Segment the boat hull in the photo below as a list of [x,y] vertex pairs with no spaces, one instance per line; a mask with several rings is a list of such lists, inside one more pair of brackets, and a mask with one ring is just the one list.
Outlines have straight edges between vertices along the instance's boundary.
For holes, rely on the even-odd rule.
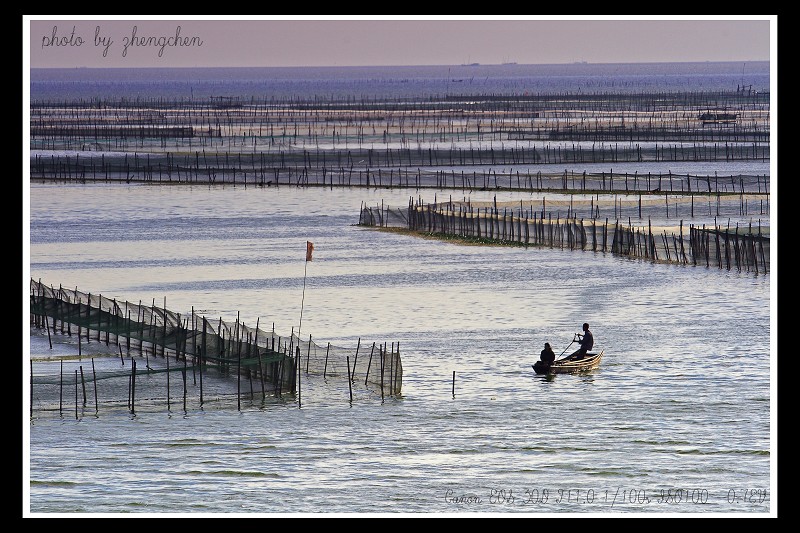
[[581,359],[577,359],[576,356],[572,355],[566,358],[555,361],[549,365],[539,360],[532,366],[536,374],[568,374],[584,372],[596,369],[600,364],[604,351],[597,353],[589,353]]

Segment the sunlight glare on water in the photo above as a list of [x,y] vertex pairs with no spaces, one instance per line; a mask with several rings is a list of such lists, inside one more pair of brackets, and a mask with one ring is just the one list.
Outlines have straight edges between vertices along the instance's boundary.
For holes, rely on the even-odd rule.
[[[404,191],[276,189],[234,187],[58,186],[31,186],[31,273],[36,279],[131,301],[166,303],[169,309],[265,325],[285,335],[298,327],[302,302],[302,332],[321,344],[346,345],[399,342],[404,369],[402,397],[383,400],[357,386],[352,407],[341,381],[304,377],[301,409],[291,400],[247,407],[240,413],[215,408],[145,412],[132,417],[120,410],[82,419],[35,417],[31,425],[32,510],[36,512],[394,512],[610,512],[670,512],[763,512],[769,504],[728,503],[730,489],[766,487],[769,479],[769,365],[752,365],[753,360],[768,361],[769,277],[697,267],[654,264],[600,253],[529,247],[468,246],[357,227],[359,206],[379,197],[400,205],[408,200]],[[597,348],[607,351],[600,369],[587,376],[538,377],[530,369],[545,341],[560,355],[585,320],[591,324]],[[658,505],[654,498],[666,489],[707,490],[706,504]],[[31,355],[51,355],[43,333],[31,333]],[[620,491],[632,491],[646,491],[651,503],[620,502]],[[453,503],[453,495],[477,495],[481,503]],[[315,243],[314,261],[304,263],[306,239]],[[513,503],[496,499],[499,492],[516,495]],[[569,492],[581,490],[580,500],[570,501]],[[546,504],[532,497],[549,491]]]
[[[554,217],[595,217],[652,225],[656,233],[695,223],[775,231],[776,198],[742,196],[720,212],[717,197],[667,193],[643,201],[655,207],[643,217],[640,196],[626,194],[631,178],[650,193],[668,173],[670,186],[707,185],[735,191],[745,181],[777,191],[776,158],[748,155],[768,144],[770,62],[747,63],[747,81],[756,91],[749,114],[768,140],[738,143],[739,128],[705,129],[693,111],[655,116],[693,122],[710,143],[692,141],[662,141],[656,136],[617,141],[549,138],[550,127],[579,121],[561,108],[492,125],[506,105],[485,95],[523,95],[525,114],[533,110],[540,94],[618,95],[639,109],[621,115],[647,131],[651,126],[635,116],[652,93],[732,92],[746,77],[742,65],[708,62],[684,64],[489,65],[424,67],[224,69],[31,69],[31,101],[158,100],[180,102],[228,96],[260,102],[259,114],[278,101],[362,104],[385,98],[401,107],[430,94],[449,98],[421,104],[472,106],[479,98],[491,124],[450,114],[445,132],[438,116],[386,115],[388,134],[308,114],[296,115],[313,123],[299,137],[260,117],[271,131],[221,138],[114,138],[91,143],[77,136],[31,135],[31,160],[41,167],[67,155],[73,174],[56,166],[54,181],[27,183],[23,319],[29,317],[28,279],[109,298],[247,326],[346,349],[361,373],[381,346],[400,347],[403,391],[394,397],[359,379],[300,371],[296,391],[262,395],[254,381],[218,371],[198,375],[206,398],[198,399],[195,368],[154,374],[171,360],[137,355],[101,338],[81,339],[72,331],[23,327],[23,369],[25,445],[26,503],[32,515],[282,515],[436,513],[462,515],[765,515],[777,512],[776,391],[770,294],[776,288],[777,242],[772,241],[770,273],[657,263],[600,252],[539,247],[466,245],[359,226],[360,207],[391,206],[397,215],[412,202],[459,201],[534,212],[546,203]],[[191,154],[206,148],[226,155],[322,153],[331,187],[274,185],[243,184],[160,183],[168,156],[191,179]],[[350,150],[401,159],[383,167],[383,181],[422,172],[453,185],[452,189],[335,186]],[[603,363],[589,374],[542,376],[531,368],[546,341],[558,356],[575,351],[574,335],[585,321],[590,324]],[[78,182],[78,159],[94,176],[97,162],[132,155],[157,167],[148,182]],[[555,194],[550,186],[510,191],[514,174],[560,176],[576,190],[584,172],[616,178],[613,194]],[[653,161],[625,159],[625,152],[657,145]],[[117,107],[87,108],[89,116],[118,121]],[[584,165],[559,157],[597,149],[599,157]],[[46,402],[31,376],[50,378]],[[353,161],[350,174],[360,174],[372,162]],[[237,130],[252,129],[246,105]],[[472,173],[474,190],[455,188]],[[305,262],[307,240],[314,244],[313,261]],[[481,146],[501,153],[471,157]],[[57,113],[46,126],[64,125]],[[576,113],[593,112],[594,100]],[[95,371],[115,379],[90,379]]]

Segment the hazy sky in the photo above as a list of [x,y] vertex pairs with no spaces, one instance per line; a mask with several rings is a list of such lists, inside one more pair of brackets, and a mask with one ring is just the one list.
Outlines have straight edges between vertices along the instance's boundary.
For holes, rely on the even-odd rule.
[[768,61],[777,46],[777,15],[721,16],[712,19],[695,16],[623,17],[600,19],[596,16],[535,18],[526,15],[468,17],[454,16],[445,19],[426,16],[331,18],[327,16],[256,19],[206,18],[143,18],[83,17],[70,19],[28,15],[23,18],[23,44],[28,46],[30,67],[136,67],[446,65],[473,63],[489,64],[507,62],[526,64],[568,63],[579,61],[594,63],[680,61]]

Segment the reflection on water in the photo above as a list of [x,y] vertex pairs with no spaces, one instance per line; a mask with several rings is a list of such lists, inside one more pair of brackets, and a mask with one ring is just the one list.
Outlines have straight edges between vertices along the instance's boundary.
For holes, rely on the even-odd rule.
[[[31,509],[35,512],[515,512],[520,513],[767,512],[771,503],[728,500],[728,491],[770,485],[769,276],[626,260],[607,254],[536,248],[466,246],[355,227],[361,202],[406,204],[409,191],[175,186],[34,186],[30,187],[30,275],[45,282],[136,302],[154,300],[182,313],[201,308],[207,316],[273,325],[285,335],[298,327],[302,303],[302,331],[320,344],[347,345],[400,342],[404,372],[402,397],[384,399],[357,386],[350,404],[346,381],[303,376],[301,409],[295,399],[226,407],[154,409],[131,417],[123,408],[84,417],[35,416],[31,424]],[[584,321],[591,323],[597,348],[607,352],[599,369],[580,375],[536,376],[531,367],[545,341],[559,353]],[[706,503],[657,503],[661,489],[707,490]],[[39,332],[30,337],[32,357],[52,355],[47,336]],[[452,502],[447,493],[479,495],[481,502]],[[306,239],[315,243],[314,260],[304,264]],[[67,354],[75,348],[57,342],[52,351]],[[515,497],[497,501],[500,490]]]

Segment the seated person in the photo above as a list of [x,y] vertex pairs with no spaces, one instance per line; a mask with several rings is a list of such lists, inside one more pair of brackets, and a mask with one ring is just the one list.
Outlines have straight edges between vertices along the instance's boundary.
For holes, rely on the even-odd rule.
[[541,352],[540,356],[540,360],[548,365],[555,361],[555,355],[549,343],[545,343],[544,348]]

